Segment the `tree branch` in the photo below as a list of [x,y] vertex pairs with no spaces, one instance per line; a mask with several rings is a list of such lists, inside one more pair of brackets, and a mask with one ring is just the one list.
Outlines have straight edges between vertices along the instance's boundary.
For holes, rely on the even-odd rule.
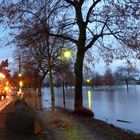
[[85,53],[89,48],[91,48],[92,45],[96,42],[99,37],[101,37],[101,33],[100,35],[94,35],[94,36],[90,42],[84,49]]
[[68,36],[63,35],[59,34],[51,33],[47,33],[51,36],[53,36],[63,39],[70,41],[76,44],[78,43],[77,40],[74,39]]
[[74,2],[73,2],[70,0],[65,0],[66,2],[74,6],[75,5]]
[[93,4],[91,5],[88,11],[86,18],[86,25],[87,25],[89,21],[90,15],[94,7],[100,2],[101,2],[101,0],[97,0],[95,1],[93,0]]

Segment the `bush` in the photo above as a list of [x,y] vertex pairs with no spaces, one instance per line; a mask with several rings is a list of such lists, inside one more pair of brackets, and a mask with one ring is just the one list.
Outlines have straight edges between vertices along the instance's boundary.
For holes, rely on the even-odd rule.
[[18,134],[33,134],[34,132],[35,115],[34,111],[28,106],[27,105],[25,101],[22,101],[18,99],[15,103],[15,107],[13,111],[7,114],[5,124],[6,122],[7,127],[12,131]]
[[15,101],[15,106],[20,105],[27,106],[27,104],[24,99],[20,99],[20,98]]

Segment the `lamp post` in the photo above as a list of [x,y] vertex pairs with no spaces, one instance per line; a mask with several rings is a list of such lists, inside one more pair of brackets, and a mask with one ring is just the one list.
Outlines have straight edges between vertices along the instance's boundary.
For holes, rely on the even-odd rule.
[[90,84],[91,80],[90,79],[86,79],[86,84],[87,82],[86,87],[86,89],[89,84]]
[[[62,58],[67,60],[68,59],[71,57],[72,57],[72,53],[70,49],[66,49],[68,50],[64,50],[62,53]],[[64,80],[64,76],[62,71],[62,80],[63,94],[63,104],[65,109],[65,92],[64,83],[65,85]]]
[[85,80],[88,82],[86,83],[90,83],[90,79]]

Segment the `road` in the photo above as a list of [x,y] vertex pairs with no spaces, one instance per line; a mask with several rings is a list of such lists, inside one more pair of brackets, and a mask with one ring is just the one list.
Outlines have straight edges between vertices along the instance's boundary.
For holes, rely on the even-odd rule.
[[9,97],[3,100],[0,100],[0,111],[4,109],[13,99],[13,98],[9,96]]

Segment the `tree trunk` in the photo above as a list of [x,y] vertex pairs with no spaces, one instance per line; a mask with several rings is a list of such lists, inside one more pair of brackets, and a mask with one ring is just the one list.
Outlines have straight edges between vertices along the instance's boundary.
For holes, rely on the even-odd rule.
[[75,111],[77,111],[82,110],[83,106],[83,101],[82,88],[83,74],[83,67],[84,53],[85,55],[84,51],[80,50],[80,52],[78,49],[77,54],[75,65],[75,101],[74,105],[75,107]]
[[64,79],[63,80],[62,84],[63,92],[63,103],[65,109],[65,90]]
[[37,95],[37,91],[36,93],[38,87],[37,83],[37,79],[35,74],[34,77],[35,77],[34,80],[33,88],[35,92],[35,95]]
[[38,96],[42,96],[41,90],[42,86],[42,79],[38,85]]
[[54,90],[53,78],[52,73],[51,66],[49,66],[49,70],[50,82],[50,87],[51,97],[51,101],[54,102],[55,101]]
[[40,78],[38,85],[38,96],[42,96],[42,90],[41,92],[42,86],[42,85],[45,75],[44,75],[41,77]]
[[127,92],[129,89],[129,85],[127,80],[126,80]]

